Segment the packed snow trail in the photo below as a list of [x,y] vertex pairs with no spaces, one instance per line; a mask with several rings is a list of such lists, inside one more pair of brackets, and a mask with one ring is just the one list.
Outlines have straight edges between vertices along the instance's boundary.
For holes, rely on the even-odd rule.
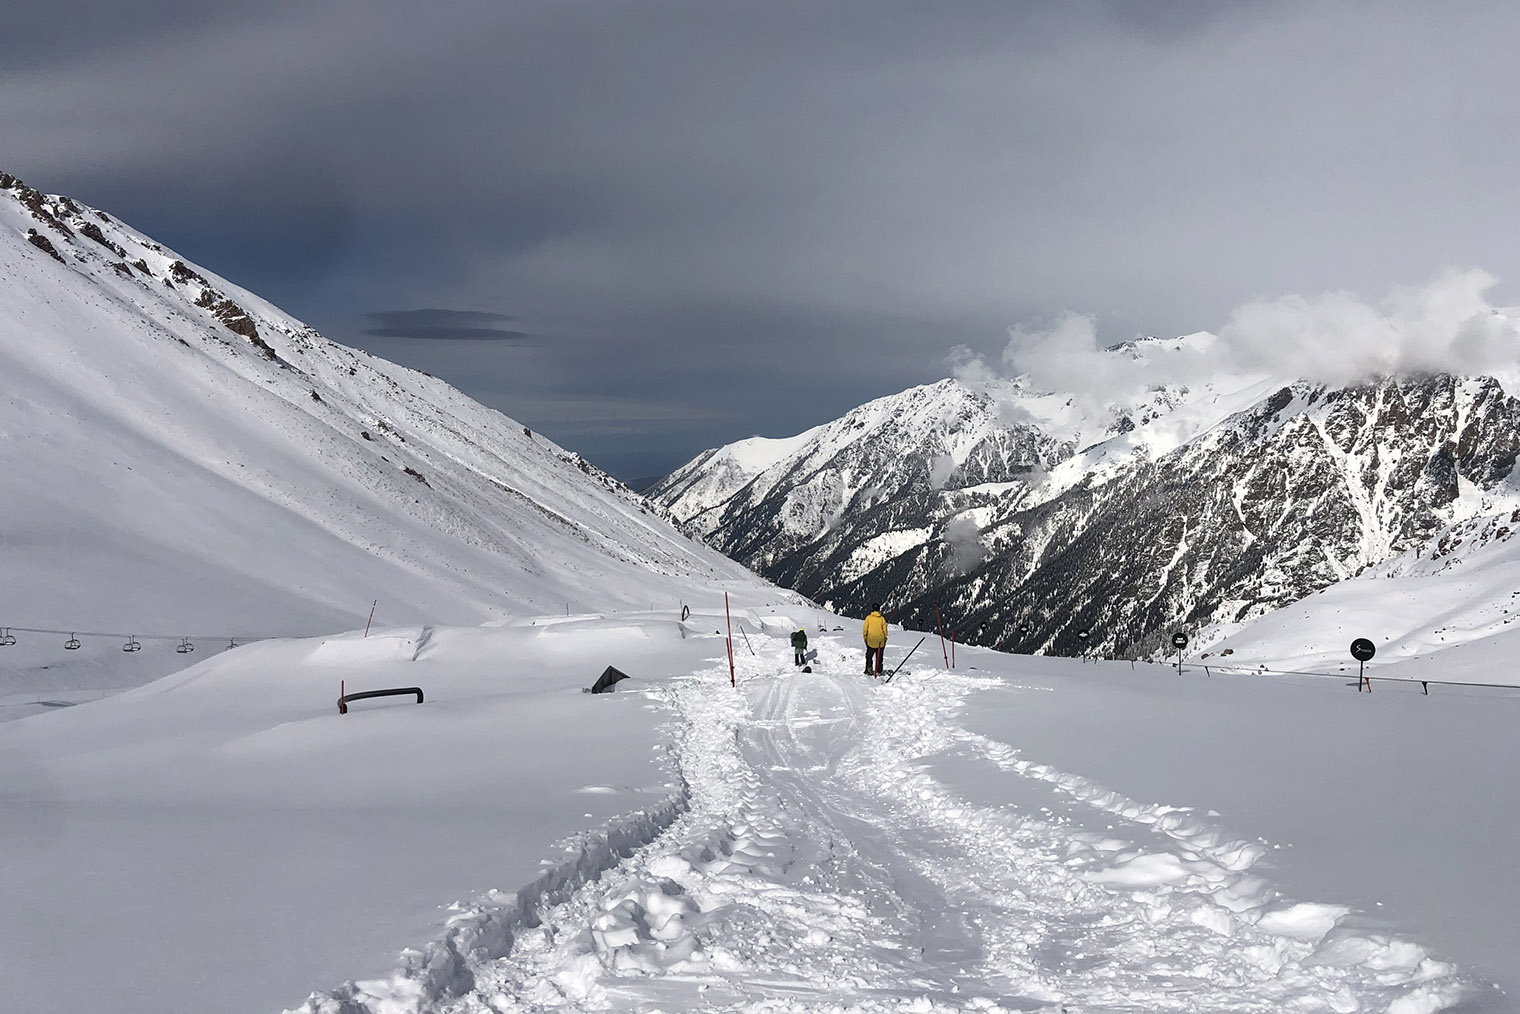
[[[737,692],[718,668],[671,683],[661,691],[681,718],[678,757],[690,807],[659,837],[520,932],[509,956],[472,967],[474,989],[437,1009],[463,1014],[566,1010],[787,1012],[1008,1011],[1386,1011],[1407,1014],[1440,1010],[1470,994],[1469,982],[1412,943],[1356,927],[1344,907],[1286,899],[1252,868],[1267,848],[1232,839],[1190,810],[1131,801],[1080,778],[1022,759],[1007,745],[969,734],[955,723],[964,701],[983,681],[974,676],[923,672],[885,686],[853,672],[860,658],[828,637],[810,675],[792,670],[788,645],[765,637],[759,657],[743,657]],[[955,755],[1009,783],[1009,796],[1044,793],[1047,806],[981,805],[958,797],[926,770],[934,756]],[[370,1010],[414,1009],[403,994],[363,996]]]

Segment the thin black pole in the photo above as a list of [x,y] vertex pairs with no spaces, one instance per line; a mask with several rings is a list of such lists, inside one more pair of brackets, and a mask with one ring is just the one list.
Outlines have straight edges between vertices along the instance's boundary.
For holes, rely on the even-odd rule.
[[927,637],[926,636],[921,638],[904,658],[886,677],[883,682],[888,684],[891,680]]

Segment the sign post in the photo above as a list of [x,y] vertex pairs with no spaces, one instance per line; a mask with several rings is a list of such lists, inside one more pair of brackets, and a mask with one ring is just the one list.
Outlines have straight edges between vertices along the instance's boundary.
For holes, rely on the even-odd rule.
[[1178,652],[1178,658],[1177,667],[1179,678],[1182,674],[1183,652],[1189,642],[1188,636],[1185,632],[1177,631],[1172,636],[1171,642]]
[[1374,657],[1376,650],[1375,644],[1371,640],[1364,638],[1356,638],[1350,646],[1350,652],[1353,658],[1359,662],[1359,679],[1357,687],[1359,694],[1365,684],[1367,692],[1371,692],[1370,678],[1365,676],[1365,663]]

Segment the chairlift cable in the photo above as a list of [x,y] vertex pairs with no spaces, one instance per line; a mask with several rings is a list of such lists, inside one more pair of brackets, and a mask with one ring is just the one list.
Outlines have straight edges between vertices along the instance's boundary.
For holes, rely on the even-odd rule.
[[144,640],[184,641],[187,637],[191,640],[213,640],[234,641],[239,643],[291,636],[280,634],[271,635],[219,634],[176,634],[172,635],[119,632],[90,631],[69,629],[33,628],[14,626],[0,627],[0,631],[9,632],[0,635],[0,641],[14,636],[14,632],[61,635],[77,638],[92,637]]

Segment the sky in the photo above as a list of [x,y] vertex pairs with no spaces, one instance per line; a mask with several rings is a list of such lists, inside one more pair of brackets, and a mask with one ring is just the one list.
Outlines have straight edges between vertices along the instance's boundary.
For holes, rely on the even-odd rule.
[[996,359],[1014,334],[1048,334],[1073,314],[1089,317],[1097,344],[1225,328],[1265,300],[1373,299],[1458,272],[1487,272],[1494,303],[1520,302],[1520,204],[1514,197],[1520,8],[1502,3],[947,2],[732,2],[647,0],[232,2],[61,0],[8,12],[0,52],[0,169],[111,211],[192,259],[273,301],[334,339],[435,374],[628,480],[662,475],[705,448],[753,435],[789,436],[870,399],[948,375],[956,347]]

